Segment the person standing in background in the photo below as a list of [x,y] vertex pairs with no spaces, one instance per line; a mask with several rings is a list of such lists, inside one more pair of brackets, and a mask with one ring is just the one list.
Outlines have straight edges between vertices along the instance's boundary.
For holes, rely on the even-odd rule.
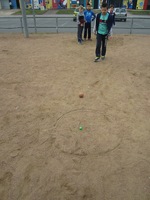
[[91,41],[92,40],[91,37],[91,22],[94,21],[94,20],[96,17],[93,11],[91,11],[91,6],[88,2],[87,7],[88,8],[84,11],[85,21],[84,36],[84,40],[86,40],[87,36],[87,31],[88,33],[88,40]]
[[105,3],[103,3],[101,8],[101,12],[97,14],[96,21],[95,29],[94,31],[97,37],[96,44],[96,48],[95,52],[96,56],[94,62],[96,62],[100,61],[100,57],[103,61],[105,59],[106,51],[107,41],[109,33],[113,23],[113,21],[112,14],[111,16],[108,12],[107,4]]
[[83,10],[83,6],[81,4],[79,7],[79,12],[77,16],[77,25],[78,23],[77,35],[78,43],[81,44],[82,44],[83,40],[82,38],[83,28],[85,23],[85,19]]
[[9,5],[11,10],[13,8],[11,0],[9,0]]
[[[113,26],[115,26],[115,18],[114,5],[112,3],[110,6],[109,12],[113,19]],[[113,34],[112,29],[111,27],[110,32],[108,36],[108,38],[111,38]]]

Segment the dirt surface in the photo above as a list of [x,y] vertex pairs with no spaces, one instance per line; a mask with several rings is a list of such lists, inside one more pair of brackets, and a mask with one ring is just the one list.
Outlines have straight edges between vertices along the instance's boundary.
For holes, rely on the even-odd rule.
[[[30,39],[26,39],[21,35],[8,35],[0,34],[0,41],[0,200],[150,200],[150,63],[149,59],[150,53],[150,36],[132,35],[115,35],[108,43],[106,60],[97,63],[93,63],[95,48],[95,37],[91,43],[87,41],[82,45],[77,45],[76,34],[48,34],[30,35]],[[80,93],[84,93],[84,98],[79,98]]]
[[50,14],[54,15],[52,14],[57,14],[58,10],[54,9],[49,9],[43,14],[46,15],[52,15]]
[[5,16],[3,17],[7,16],[10,16],[16,12],[20,10],[18,9],[4,10],[5,9],[1,10],[0,11],[0,16]]

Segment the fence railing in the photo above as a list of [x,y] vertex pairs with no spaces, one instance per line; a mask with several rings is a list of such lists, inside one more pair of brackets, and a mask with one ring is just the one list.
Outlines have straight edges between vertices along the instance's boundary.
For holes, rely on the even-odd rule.
[[[37,33],[38,31],[38,29],[55,29],[55,32],[58,33],[62,28],[65,29],[69,29],[68,31],[68,33],[70,29],[78,28],[75,22],[73,22],[73,16],[39,16],[35,15],[35,17],[33,16],[27,16],[27,21],[32,20],[33,20],[33,25],[28,25],[28,29],[34,29],[34,32]],[[122,22],[121,26],[116,26],[112,28],[115,29],[129,29],[129,33],[132,34],[133,30],[136,29],[142,30],[146,29],[150,29],[150,18],[148,17],[127,17],[127,21],[126,22]],[[17,29],[18,31],[23,33],[24,29],[23,25],[23,21],[22,16],[12,16],[8,17],[4,16],[6,17],[0,17],[0,33],[2,29],[3,30],[7,30],[8,33],[8,30]],[[135,22],[138,20],[146,20],[144,19],[149,20],[147,24],[148,24],[148,27],[142,26],[138,26],[136,27],[134,23]],[[37,23],[38,20],[43,20],[43,23],[45,19],[53,19],[53,23],[51,24],[50,22],[48,26],[46,25],[42,26],[38,24]],[[72,23],[68,22],[72,25],[66,26],[65,27],[65,22],[63,26],[61,25],[59,25],[60,20],[63,20],[61,19],[68,20],[66,19],[71,19]],[[3,26],[1,22],[3,20],[4,20],[11,23],[12,26],[6,24]],[[15,20],[16,20],[15,24],[10,22]],[[131,21],[127,24],[129,25],[126,25],[127,22]],[[93,24],[92,22],[92,26],[93,28]],[[42,21],[41,24],[43,24]],[[18,21],[19,19],[19,23]],[[118,19],[119,21],[119,18]]]

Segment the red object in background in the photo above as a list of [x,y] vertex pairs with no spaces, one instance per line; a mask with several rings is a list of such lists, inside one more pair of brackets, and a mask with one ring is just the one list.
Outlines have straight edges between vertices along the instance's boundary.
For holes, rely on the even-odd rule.
[[55,9],[59,8],[58,7],[58,0],[52,0],[52,7]]
[[144,3],[143,10],[147,10],[148,2],[148,0],[144,0]]
[[42,0],[40,4],[42,6],[46,6],[45,0]]
[[43,6],[46,7],[46,4],[45,0],[43,0]]

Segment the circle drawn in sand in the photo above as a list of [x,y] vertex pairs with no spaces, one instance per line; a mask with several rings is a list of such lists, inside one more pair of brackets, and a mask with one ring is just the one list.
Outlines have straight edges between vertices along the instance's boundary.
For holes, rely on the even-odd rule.
[[[55,147],[59,149],[63,152],[76,155],[82,155],[82,156],[90,154],[96,154],[94,155],[106,153],[115,149],[119,146],[122,140],[123,132],[122,133],[121,128],[122,126],[120,121],[119,123],[119,119],[116,119],[116,116],[107,116],[103,113],[101,113],[95,110],[76,110],[71,112],[67,113],[61,117],[59,119],[56,124],[56,130],[55,128],[56,134]],[[81,125],[82,126],[82,130],[80,130]]]

